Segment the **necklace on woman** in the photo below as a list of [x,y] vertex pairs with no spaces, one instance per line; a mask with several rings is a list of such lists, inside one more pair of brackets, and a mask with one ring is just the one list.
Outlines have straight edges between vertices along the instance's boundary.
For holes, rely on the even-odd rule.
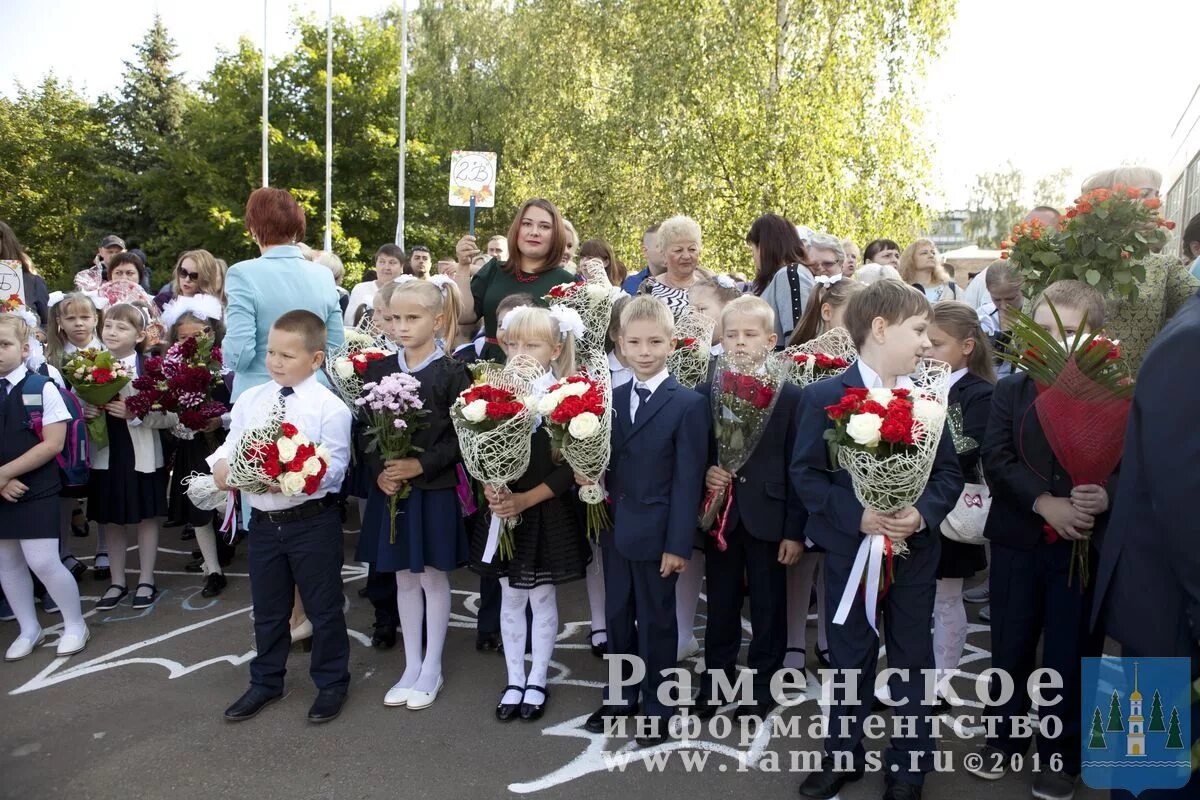
[[541,274],[540,272],[526,273],[518,269],[514,271],[514,277],[518,282],[527,284],[535,282],[539,278]]

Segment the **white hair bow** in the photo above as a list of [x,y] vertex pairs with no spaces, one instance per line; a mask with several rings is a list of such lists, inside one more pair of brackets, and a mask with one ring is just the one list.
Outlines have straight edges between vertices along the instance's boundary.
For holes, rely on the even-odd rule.
[[574,309],[561,305],[555,305],[549,309],[550,316],[556,320],[561,336],[565,338],[566,334],[571,333],[578,339],[583,336],[586,331],[581,315]]
[[507,330],[511,323],[524,314],[532,310],[532,307],[525,305],[517,306],[509,310],[501,321],[499,327],[501,331]]
[[55,291],[50,293],[48,297],[48,308],[52,308],[62,301],[66,296],[64,292],[55,290]]
[[428,282],[436,286],[444,296],[449,289],[449,285],[454,284],[454,280],[448,276],[439,274],[428,277]]
[[823,275],[814,277],[814,284],[819,284],[826,288],[827,288],[841,281],[844,276],[838,272],[837,274],[830,276]]
[[168,328],[172,327],[186,312],[200,320],[220,320],[223,316],[223,309],[221,303],[216,297],[206,294],[199,294],[189,297],[177,297],[167,304],[163,310],[161,320]]
[[716,276],[717,283],[720,287],[726,289],[736,289],[736,283],[732,278],[725,274],[720,274]]

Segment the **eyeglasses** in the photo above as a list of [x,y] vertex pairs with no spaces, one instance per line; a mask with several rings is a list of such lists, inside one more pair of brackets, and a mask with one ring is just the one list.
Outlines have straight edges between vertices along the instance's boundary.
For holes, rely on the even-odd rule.
[[830,270],[841,267],[842,262],[834,260],[830,261],[820,261],[814,262],[813,266],[817,267],[824,270]]
[[194,282],[198,282],[200,278],[200,272],[190,272],[186,270],[181,266],[176,269],[178,274],[181,279],[188,279]]

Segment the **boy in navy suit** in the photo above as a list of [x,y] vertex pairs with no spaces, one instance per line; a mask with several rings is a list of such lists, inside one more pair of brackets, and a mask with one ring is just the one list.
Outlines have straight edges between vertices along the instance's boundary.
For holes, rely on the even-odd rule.
[[[792,477],[801,501],[809,513],[805,536],[826,549],[827,602],[836,609],[849,582],[856,553],[864,535],[882,535],[908,544],[909,554],[894,561],[894,580],[881,602],[888,667],[908,671],[907,677],[893,676],[889,687],[895,717],[915,717],[915,736],[893,736],[884,756],[885,800],[920,800],[925,773],[933,768],[932,708],[923,705],[926,676],[935,670],[931,626],[940,551],[939,527],[960,496],[964,484],[949,431],[943,430],[928,483],[914,506],[887,515],[865,508],[857,499],[849,475],[843,470],[832,471],[824,432],[831,425],[826,408],[839,402],[848,387],[883,388],[912,388],[911,374],[931,346],[927,333],[933,310],[922,292],[895,280],[882,280],[857,293],[848,303],[844,322],[859,351],[859,361],[842,375],[815,383],[803,391]],[[858,670],[857,679],[844,672],[831,692],[833,701],[821,770],[809,774],[800,786],[800,795],[821,800],[834,797],[846,783],[860,779],[864,770],[863,724],[871,712],[873,681],[877,666],[879,638],[866,616],[863,598],[859,593],[844,624],[829,626],[830,661],[834,670]],[[849,696],[847,686],[857,682],[857,692]]]
[[[803,551],[805,513],[788,475],[796,438],[797,411],[801,394],[799,386],[784,382],[765,428],[748,461],[735,475],[715,464],[715,442],[711,442],[706,487],[714,492],[734,487],[725,533],[726,550],[719,550],[714,536],[706,539],[707,618],[704,662],[707,671],[696,703],[698,716],[704,720],[715,713],[721,697],[711,678],[723,671],[733,685],[742,635],[741,614],[744,579],[748,588],[752,634],[746,663],[753,672],[754,707],[738,710],[764,717],[775,704],[770,692],[771,677],[782,667],[787,645],[786,568],[797,562]],[[759,354],[765,359],[776,343],[773,309],[760,298],[745,294],[726,305],[721,315],[721,343],[725,352],[751,361]],[[704,385],[697,390],[707,398],[713,389]]]
[[673,343],[674,321],[666,305],[648,295],[632,299],[621,315],[620,349],[633,372],[633,379],[613,392],[614,426],[607,487],[613,502],[613,530],[601,536],[605,580],[608,653],[641,657],[646,673],[638,688],[606,689],[604,705],[587,719],[585,728],[596,733],[604,730],[604,717],[636,713],[639,693],[647,725],[636,738],[641,746],[666,741],[672,710],[658,699],[658,690],[664,679],[661,671],[675,667],[677,651],[677,625],[675,613],[675,584],[692,551],[708,453],[709,413],[704,397],[682,386],[668,374],[665,364]]
[[[1014,737],[1011,720],[1029,713],[1030,694],[1023,690],[1035,666],[1039,638],[1044,638],[1042,666],[1057,671],[1063,682],[1062,690],[1043,690],[1050,704],[1041,713],[1057,717],[1062,723],[1061,734],[1053,738],[1037,735],[1037,750],[1042,767],[1035,777],[1033,796],[1045,800],[1070,800],[1081,768],[1080,658],[1100,655],[1104,637],[1087,631],[1093,592],[1082,585],[1078,569],[1069,581],[1073,542],[1097,541],[1103,534],[1115,475],[1104,485],[1073,486],[1070,478],[1055,458],[1033,406],[1039,391],[1026,372],[1004,377],[996,386],[988,429],[981,447],[982,464],[994,497],[984,532],[991,543],[992,639],[993,667],[1007,671],[1017,688],[1008,702],[984,713],[1006,718],[981,750],[982,765],[970,772],[989,781],[1002,778],[1013,755],[1027,752],[1030,739]],[[1061,336],[1049,304],[1058,312],[1069,344],[1080,330],[1085,312],[1090,331],[1104,328],[1105,301],[1098,291],[1078,281],[1060,281],[1048,287],[1034,310],[1033,319],[1055,338]],[[992,697],[998,696],[999,685],[993,682]]]

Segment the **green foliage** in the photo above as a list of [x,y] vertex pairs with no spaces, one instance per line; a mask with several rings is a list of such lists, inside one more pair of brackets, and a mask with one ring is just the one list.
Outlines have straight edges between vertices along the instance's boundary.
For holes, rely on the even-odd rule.
[[1057,325],[1058,335],[1051,334],[1038,325],[1030,315],[1018,310],[1008,310],[1013,346],[997,355],[1028,374],[1041,387],[1052,386],[1070,362],[1084,375],[1097,386],[1097,396],[1131,397],[1134,388],[1127,365],[1121,360],[1119,346],[1097,332],[1089,333],[1086,312],[1082,318],[1078,330],[1073,339],[1069,339],[1057,310],[1052,302],[1045,300]]
[[1025,178],[1019,169],[1009,161],[1002,170],[978,175],[968,203],[968,216],[964,224],[964,234],[969,241],[982,248],[995,248],[1011,228],[1020,221],[1025,212],[1024,188]]
[[[808,0],[691,0],[670,4],[644,0],[429,0],[410,15],[405,245],[424,244],[446,257],[466,228],[466,211],[446,203],[449,156],[454,148],[497,151],[500,173],[496,208],[479,210],[478,234],[504,233],[517,207],[530,195],[552,198],[584,238],[603,237],[636,270],[643,227],[676,212],[697,218],[705,234],[704,266],[717,270],[752,269],[743,238],[754,217],[770,211],[860,241],[880,235],[905,240],[924,229],[928,150],[920,138],[917,96],[924,69],[946,35],[955,0]],[[90,105],[72,89],[52,81],[0,104],[1,218],[11,221],[33,256],[62,286],[104,233],[117,233],[146,250],[161,282],[181,251],[201,246],[232,263],[257,253],[241,222],[245,198],[259,184],[262,53],[247,39],[222,54],[199,86],[188,87],[172,69],[175,45],[157,20],[128,66],[121,90]],[[395,232],[400,58],[399,11],[394,8],[375,17],[334,21],[333,243],[351,283]],[[293,21],[296,45],[270,65],[270,182],[293,191],[308,214],[310,244],[323,238],[325,20],[302,16]]]

